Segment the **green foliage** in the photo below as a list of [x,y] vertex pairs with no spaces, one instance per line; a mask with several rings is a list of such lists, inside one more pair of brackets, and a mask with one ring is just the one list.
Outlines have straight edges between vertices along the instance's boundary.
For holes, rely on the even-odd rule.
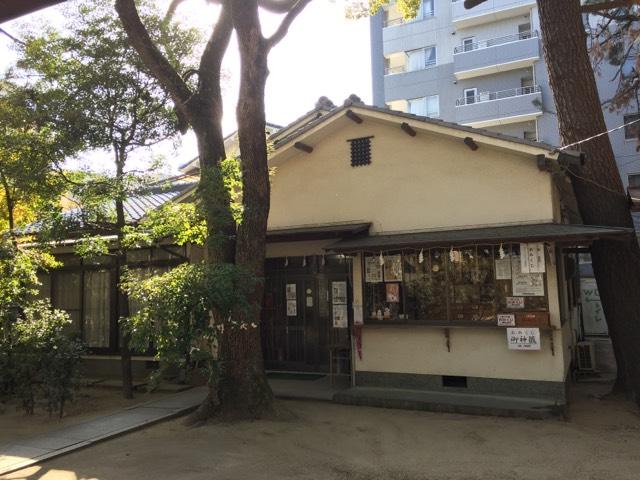
[[229,193],[231,200],[231,208],[232,214],[237,224],[241,223],[243,210],[242,199],[242,173],[239,159],[236,157],[229,157],[221,162],[221,169],[224,180],[224,184]]
[[187,368],[196,364],[207,369],[211,379],[216,370],[215,347],[220,334],[227,328],[256,328],[256,324],[246,324],[237,319],[252,306],[248,300],[256,281],[252,276],[233,264],[183,264],[162,275],[145,278],[130,273],[123,286],[127,293],[140,307],[125,323],[131,333],[133,345],[145,350],[151,342],[155,345],[158,358],[163,366],[176,365]]
[[15,227],[33,220],[40,213],[56,202],[62,190],[62,185],[59,178],[53,174],[53,166],[77,147],[77,141],[66,136],[57,127],[57,122],[45,115],[52,97],[37,86],[26,87],[3,79],[0,83],[0,170],[0,232],[5,231],[11,226]]
[[199,245],[203,245],[206,238],[206,225],[195,204],[191,203],[167,203],[161,207],[148,213],[146,217],[136,226],[127,226],[123,229],[125,234],[122,243],[125,248],[148,246],[165,239],[171,239],[178,245],[184,245],[188,243]]
[[73,398],[73,394],[77,381],[81,359],[84,349],[81,343],[65,333],[66,328],[71,324],[71,320],[66,312],[52,309],[47,301],[36,301],[25,307],[23,312],[15,322],[4,318],[0,326],[0,394],[9,395],[13,394],[19,401],[27,414],[33,414],[37,405],[42,405],[50,415],[57,413],[60,417],[63,415],[65,403]]
[[377,13],[381,8],[395,3],[398,10],[403,16],[406,19],[415,18],[422,2],[422,0],[352,0],[346,0],[346,14],[348,18],[360,18],[364,16],[373,15]]
[[[173,136],[177,127],[177,120],[169,99],[154,77],[150,75],[137,54],[130,46],[121,24],[109,0],[76,3],[67,10],[68,28],[64,33],[51,29],[40,35],[28,35],[18,65],[22,68],[42,75],[41,82],[47,85],[50,92],[56,92],[60,99],[60,106],[63,111],[82,119],[82,136],[88,147],[113,149],[125,153],[140,147],[149,146]],[[200,40],[200,35],[195,29],[184,29],[174,24],[163,24],[161,13],[153,1],[143,1],[140,6],[142,16],[156,42],[178,70],[183,71],[192,66],[192,51]]]
[[0,243],[0,319],[15,318],[22,306],[26,304],[30,297],[37,293],[38,282],[37,273],[39,269],[47,270],[58,265],[55,259],[47,253],[34,249],[19,249],[8,241]]

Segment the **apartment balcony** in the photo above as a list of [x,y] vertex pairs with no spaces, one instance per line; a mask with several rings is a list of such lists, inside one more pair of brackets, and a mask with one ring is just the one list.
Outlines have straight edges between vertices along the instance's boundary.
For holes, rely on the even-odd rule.
[[482,24],[493,22],[504,19],[515,17],[529,13],[532,7],[536,5],[536,0],[488,0],[471,9],[465,9],[464,4],[464,0],[453,0],[452,5],[452,20],[453,24],[456,29],[466,28]]
[[540,59],[540,44],[537,31],[533,31],[471,43],[467,43],[454,48],[454,74],[458,80],[467,79],[531,66]]
[[456,123],[481,128],[533,120],[542,114],[542,96],[540,87],[536,86],[522,87],[495,92],[485,92],[460,98],[456,102]]

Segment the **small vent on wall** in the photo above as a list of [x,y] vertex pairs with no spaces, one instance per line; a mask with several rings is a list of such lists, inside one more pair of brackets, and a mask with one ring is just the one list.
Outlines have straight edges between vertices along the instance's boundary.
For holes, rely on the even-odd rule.
[[371,162],[371,140],[372,136],[368,136],[370,137],[365,137],[347,140],[350,144],[351,150],[351,166],[355,167],[369,165]]

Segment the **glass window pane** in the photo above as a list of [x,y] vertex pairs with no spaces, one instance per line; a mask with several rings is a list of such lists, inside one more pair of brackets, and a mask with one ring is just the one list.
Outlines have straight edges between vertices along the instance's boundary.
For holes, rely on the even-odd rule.
[[436,48],[437,47],[433,46],[425,49],[425,66],[432,66],[436,64]]
[[427,97],[426,102],[426,115],[429,117],[435,117],[439,116],[439,95],[434,95]]
[[415,50],[407,52],[407,71],[415,71],[424,69],[425,65],[425,49],[418,49],[420,50]]
[[426,99],[424,97],[420,98],[412,99],[408,100],[409,109],[409,113],[416,115],[422,116],[426,116],[427,112]]

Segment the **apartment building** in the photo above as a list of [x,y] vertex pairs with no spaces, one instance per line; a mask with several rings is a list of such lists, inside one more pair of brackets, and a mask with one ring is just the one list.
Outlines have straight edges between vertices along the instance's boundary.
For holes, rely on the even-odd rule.
[[[405,21],[393,3],[371,19],[371,44],[374,105],[440,119],[555,145],[560,143],[554,104],[542,51],[538,13],[535,0],[489,0],[470,10],[465,9],[463,0],[423,0],[418,16],[410,21]],[[612,132],[611,139],[625,186],[640,186],[640,156],[636,151],[638,130],[632,127]],[[606,66],[597,75],[601,99],[609,99],[615,91],[614,70]],[[612,113],[605,109],[607,127],[612,128],[639,117],[635,109],[627,112]]]

